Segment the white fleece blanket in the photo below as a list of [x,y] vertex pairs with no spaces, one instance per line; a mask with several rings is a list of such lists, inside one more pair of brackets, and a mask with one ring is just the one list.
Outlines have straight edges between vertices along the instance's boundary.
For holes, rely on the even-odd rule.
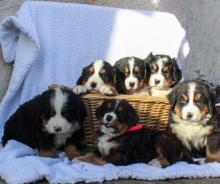
[[[110,8],[86,5],[74,4],[39,2],[26,2],[21,7],[16,16],[10,16],[0,24],[0,42],[3,53],[4,60],[9,63],[14,61],[14,68],[7,92],[0,105],[0,136],[1,138],[4,123],[20,104],[28,100],[46,89],[49,84],[54,83],[61,83],[69,86],[73,86],[80,74],[83,67],[96,59],[104,59],[113,64],[116,60],[126,56],[136,56],[144,59],[152,50],[154,54],[168,54],[178,59],[180,66],[189,49],[184,30],[174,15],[168,13]],[[180,163],[164,169],[148,166],[144,164],[136,164],[125,167],[116,167],[112,165],[108,165],[101,167],[83,163],[72,164],[63,156],[59,159],[42,158],[35,156],[35,151],[28,147],[12,140],[5,148],[0,150],[0,176],[4,178],[8,183],[21,183],[35,181],[45,177],[50,183],[74,183],[80,181],[90,182],[93,181],[99,182],[105,180],[111,180],[121,178],[128,178],[154,180],[184,177],[197,177],[220,176],[220,165],[216,164],[208,164],[199,166]]]

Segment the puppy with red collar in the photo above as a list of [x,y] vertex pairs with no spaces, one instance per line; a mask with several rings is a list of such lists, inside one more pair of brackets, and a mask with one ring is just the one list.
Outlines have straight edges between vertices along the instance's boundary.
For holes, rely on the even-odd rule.
[[170,59],[170,56],[166,55],[153,55],[151,52],[145,60],[150,66],[151,73],[149,79],[149,84],[150,92],[151,96],[167,96],[172,90],[175,85],[180,81],[182,77],[182,73],[177,64],[177,62],[175,58]]
[[170,109],[169,128],[171,132],[184,146],[190,152],[192,156],[197,157],[205,156],[206,158],[205,162],[216,161],[220,162],[220,128],[219,115],[217,115],[215,105],[215,96],[209,86],[205,83],[201,81],[195,80],[185,81],[177,85],[169,95],[168,97],[170,102]]
[[73,87],[73,92],[77,94],[90,93],[99,93],[107,95],[116,95],[117,93],[114,87],[113,82],[113,67],[107,62],[103,60],[97,60],[92,63],[84,68],[81,75],[78,80],[77,82],[77,86]]
[[[139,124],[139,117],[137,113],[133,107],[125,100],[110,99],[105,101],[104,101],[102,105],[97,109],[96,114],[97,118],[101,123],[100,131],[98,137],[98,142],[94,151],[84,156],[77,158],[79,160],[95,164],[102,165],[107,163],[111,163],[117,165],[126,165],[134,163],[146,163],[150,162],[150,164],[155,165],[159,165],[165,167],[175,162],[180,160],[184,160],[190,163],[193,163],[192,158],[188,157],[188,155],[185,155],[185,151],[179,142],[173,141],[172,136],[160,131],[146,128]],[[170,154],[172,148],[173,152]]]

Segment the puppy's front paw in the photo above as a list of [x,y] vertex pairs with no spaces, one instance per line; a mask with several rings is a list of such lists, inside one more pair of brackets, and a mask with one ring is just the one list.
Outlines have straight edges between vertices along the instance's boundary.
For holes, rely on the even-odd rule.
[[101,86],[101,88],[99,90],[100,93],[106,95],[112,96],[117,95],[117,92],[115,88],[109,85],[105,85]]
[[81,85],[76,85],[78,86],[74,86],[72,90],[75,94],[83,94],[87,93],[87,88],[85,86]]
[[156,159],[154,159],[149,162],[148,161],[148,165],[154,166],[157,167],[162,168],[162,167],[158,159],[154,158]]

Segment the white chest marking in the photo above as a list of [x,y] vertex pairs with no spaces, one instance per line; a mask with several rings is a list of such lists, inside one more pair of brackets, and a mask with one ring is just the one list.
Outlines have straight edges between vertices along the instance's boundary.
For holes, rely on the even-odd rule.
[[115,143],[113,142],[109,142],[109,141],[112,137],[110,135],[106,135],[106,134],[98,138],[98,145],[97,145],[100,152],[103,156],[107,156],[112,148],[115,147]]
[[192,122],[187,122],[183,120],[181,120],[175,115],[173,115],[173,118],[176,123],[171,124],[171,129],[173,133],[177,136],[188,149],[191,150],[192,146],[190,145],[192,145],[197,149],[204,147],[206,145],[207,137],[210,134],[213,127],[212,125],[208,125],[204,126],[202,124],[204,123],[200,122],[196,122],[198,123]]

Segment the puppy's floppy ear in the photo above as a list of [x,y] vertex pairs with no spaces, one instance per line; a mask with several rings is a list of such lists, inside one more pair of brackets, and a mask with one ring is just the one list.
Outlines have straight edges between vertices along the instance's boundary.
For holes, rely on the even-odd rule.
[[215,114],[217,110],[216,105],[215,107],[217,97],[216,96],[216,92],[209,87],[209,93],[210,91],[209,96],[209,104],[208,102],[209,113],[214,114]]
[[174,79],[174,83],[175,81],[174,85],[175,85],[181,80],[182,76],[182,72],[179,67],[175,58],[173,58],[171,59],[174,73],[173,72]]
[[87,110],[85,105],[81,99],[78,101],[77,114],[77,116],[79,124],[81,124],[82,125],[87,115]]
[[179,89],[179,85],[178,85],[174,87],[172,91],[171,91],[167,97],[169,101],[170,105],[170,110],[173,111],[176,105],[178,94]]
[[152,60],[153,62],[154,56],[152,52],[149,52],[151,53],[147,56],[148,57],[143,60],[147,63],[151,63]]
[[145,62],[145,77],[147,81],[149,80],[151,73],[151,69],[149,63]]
[[139,116],[136,110],[127,102],[128,103],[127,105],[128,109],[126,115],[127,115],[126,118],[127,122],[126,122],[129,126],[133,126],[137,124],[138,124],[139,120]]
[[78,80],[77,79],[76,85],[82,85],[84,79],[86,75],[86,73],[89,67],[84,67],[86,68],[83,68],[81,75]]

